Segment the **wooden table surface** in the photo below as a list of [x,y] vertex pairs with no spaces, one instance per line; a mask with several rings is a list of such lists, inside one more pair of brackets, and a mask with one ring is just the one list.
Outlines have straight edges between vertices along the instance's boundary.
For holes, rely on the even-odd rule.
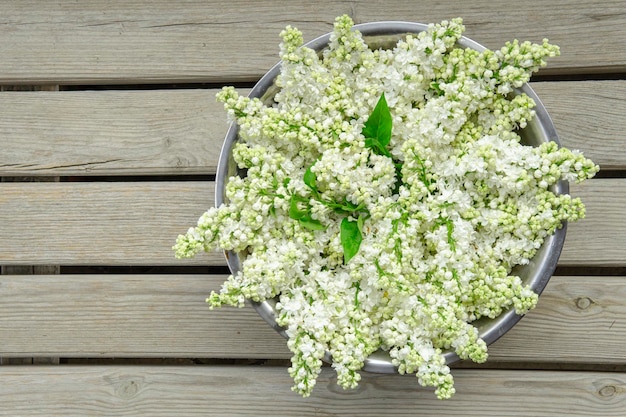
[[[626,1],[435,1],[179,1],[0,1],[0,266],[0,416],[511,416],[626,416],[626,49]],[[539,41],[544,37],[561,46],[561,55],[531,81],[551,115],[564,146],[581,150],[603,168],[598,177],[570,190],[587,204],[587,219],[570,226],[558,268],[535,309],[491,347],[487,365],[455,364],[456,396],[443,403],[410,376],[365,374],[357,391],[339,389],[330,368],[324,369],[312,396],[306,400],[290,391],[291,381],[286,369],[290,355],[284,341],[249,308],[209,310],[203,301],[212,289],[217,289],[228,272],[219,252],[185,261],[175,260],[170,249],[176,236],[187,229],[213,201],[214,175],[221,144],[227,128],[225,113],[213,97],[222,85],[234,84],[245,92],[278,60],[278,33],[289,23],[302,29],[307,41],[331,30],[334,17],[347,12],[358,23],[380,20],[435,22],[459,16],[465,20],[467,36],[493,49],[512,39]]]

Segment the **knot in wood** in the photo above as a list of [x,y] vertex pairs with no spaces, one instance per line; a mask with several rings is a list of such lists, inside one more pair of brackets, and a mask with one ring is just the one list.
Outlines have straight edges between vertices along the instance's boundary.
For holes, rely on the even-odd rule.
[[131,379],[125,380],[120,382],[116,390],[119,397],[125,399],[129,399],[133,397],[138,394],[139,388],[139,384],[135,381]]
[[588,297],[580,297],[575,300],[575,306],[581,310],[584,310],[588,308],[593,304],[593,300]]
[[616,394],[617,390],[616,386],[610,385],[606,385],[601,388],[600,388],[598,392],[600,396],[605,398],[614,396]]

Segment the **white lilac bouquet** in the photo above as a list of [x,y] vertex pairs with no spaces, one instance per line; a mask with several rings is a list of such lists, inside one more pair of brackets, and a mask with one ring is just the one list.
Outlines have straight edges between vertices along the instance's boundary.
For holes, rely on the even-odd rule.
[[293,352],[291,373],[296,391],[307,397],[315,384],[325,353],[330,353],[340,386],[356,388],[365,359],[380,348],[387,352],[400,373],[415,373],[421,385],[435,387],[438,398],[449,398],[454,392],[453,379],[442,353],[452,349],[461,358],[483,363],[487,357],[487,346],[471,323],[482,317],[494,318],[510,307],[522,315],[535,306],[538,295],[511,272],[513,266],[527,264],[547,237],[564,223],[584,217],[584,207],[579,199],[553,193],[548,188],[561,179],[578,182],[593,176],[599,168],[578,152],[560,148],[553,141],[536,147],[522,145],[519,132],[534,115],[534,101],[525,94],[512,94],[550,57],[558,54],[558,48],[544,40],[542,44],[511,42],[498,51],[463,49],[456,44],[464,29],[461,19],[441,22],[416,35],[409,35],[390,50],[370,50],[348,16],[337,17],[329,45],[321,55],[303,45],[302,33],[290,26],[283,31],[280,52],[282,64],[274,106],[265,106],[259,99],[239,96],[233,88],[225,88],[217,96],[239,128],[239,138],[231,153],[243,175],[229,178],[225,191],[227,203],[207,211],[174,245],[177,257],[191,257],[200,250],[211,251],[217,247],[244,254],[241,270],[227,279],[219,293],[213,291],[207,300],[212,308],[224,305],[243,306],[246,298],[258,302],[276,298],[276,322],[286,328],[289,349]]

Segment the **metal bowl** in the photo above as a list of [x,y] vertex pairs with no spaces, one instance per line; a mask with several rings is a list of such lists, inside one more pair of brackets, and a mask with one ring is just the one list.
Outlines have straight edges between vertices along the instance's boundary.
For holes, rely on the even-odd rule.
[[[515,267],[512,273],[517,275],[538,294],[542,292],[554,271],[564,243],[566,232],[566,223],[563,227],[547,238],[536,254],[527,265]],[[411,33],[415,34],[427,30],[427,24],[397,21],[384,21],[356,25],[353,27],[361,32],[367,44],[373,49],[391,47],[400,39]],[[536,116],[519,133],[524,144],[538,147],[541,143],[552,141],[559,143],[555,128],[544,106],[529,85],[525,83],[516,93],[525,93],[535,101]],[[218,207],[225,200],[225,185],[230,177],[239,174],[232,158],[232,147],[238,139],[238,126],[233,122],[228,131],[221,152],[217,170],[215,203]],[[510,330],[522,318],[510,309],[494,319],[482,318],[472,323],[478,328],[480,337],[489,345]],[[278,89],[274,82],[280,71],[280,62],[269,70],[252,89],[248,96],[260,98],[265,104],[270,106]],[[380,373],[393,373],[397,371],[387,353],[381,350],[374,353],[365,362],[363,370]],[[275,300],[270,300],[260,303],[252,302],[253,307],[262,318],[281,335],[287,337],[285,330],[276,323],[274,314]],[[235,252],[227,251],[226,257],[229,268],[233,274],[241,270],[241,256]],[[319,52],[329,44],[330,32],[307,43],[306,46]],[[483,51],[485,47],[467,37],[462,37],[457,43],[459,47],[468,48]],[[569,184],[565,181],[560,181],[550,189],[557,194],[569,194]],[[458,361],[458,356],[452,351],[447,351],[444,355],[448,364]],[[325,360],[332,363],[332,357],[327,353]]]

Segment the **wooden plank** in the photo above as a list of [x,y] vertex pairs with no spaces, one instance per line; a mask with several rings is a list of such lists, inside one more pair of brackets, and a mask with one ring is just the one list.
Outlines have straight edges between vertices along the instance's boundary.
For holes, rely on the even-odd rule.
[[617,267],[626,265],[626,225],[623,208],[626,204],[626,179],[607,179],[605,180],[591,180],[578,185],[571,185],[571,194],[582,199],[586,208],[586,218],[578,222],[568,225],[565,244],[558,265],[571,266],[591,265],[596,266]]
[[119,357],[256,358],[273,359],[290,357],[285,340],[275,332],[250,308],[241,309],[227,308],[210,311],[204,300],[211,290],[217,290],[226,277],[214,275],[53,275],[49,276],[0,276],[0,341],[0,356],[9,357],[57,353],[61,357]]
[[[0,265],[0,274],[9,275],[40,274],[57,274],[61,271],[58,265]],[[1,177],[0,182],[58,182],[60,177],[23,177]]]
[[[229,308],[210,310],[203,301],[211,290],[217,290],[226,277],[218,275],[53,275],[49,276],[0,276],[0,341],[0,356],[9,357],[39,356],[45,354],[67,358],[94,357],[288,359],[291,355],[284,340],[249,307],[241,309]],[[514,328],[491,346],[489,364],[500,362],[621,365],[626,363],[626,305],[622,302],[626,297],[626,277],[554,276],[541,296],[538,307],[521,320]]]
[[225,265],[224,257],[222,253],[202,254],[192,260],[176,260],[171,249],[178,234],[184,233],[213,202],[214,195],[213,182],[193,182],[41,183],[0,183],[0,222],[3,226],[0,230],[0,264],[117,265],[152,265],[167,264],[190,265]]
[[[64,265],[225,265],[222,253],[203,254],[191,260],[175,260],[171,248],[176,237],[187,230],[207,208],[213,205],[214,191],[212,182],[193,181],[189,182],[111,182],[67,183],[0,183],[0,254],[0,265],[26,265],[41,264]],[[625,266],[626,233],[622,209],[626,203],[626,179],[598,179],[571,187],[573,195],[581,197],[587,206],[587,218],[569,227],[560,265]]]
[[304,417],[337,416],[379,417],[383,415],[406,416],[530,416],[536,417],[562,415],[575,416],[622,417],[626,406],[626,377],[624,373],[468,370],[454,371],[457,394],[449,401],[437,400],[431,390],[419,389],[416,378],[409,376],[367,374],[363,376],[359,389],[346,391],[337,386],[331,368],[323,369],[311,397],[305,399],[290,391],[291,381],[284,367],[243,367],[227,366],[195,367],[130,367],[94,366],[62,367],[0,367],[0,376],[4,382],[0,387],[1,416],[71,416],[104,415],[127,416],[135,415],[194,416],[218,415],[223,417],[268,415],[291,417],[295,415]]
[[0,105],[3,121],[0,125],[0,140],[3,150],[0,160],[0,174],[5,175],[107,175],[166,174],[215,174],[220,148],[228,126],[223,106],[215,100],[216,90],[152,90],[148,91],[87,91],[81,92],[0,94]]
[[[0,155],[0,175],[108,175],[153,174],[215,174],[220,150],[228,126],[222,105],[215,101],[215,89],[204,90],[96,91],[68,92],[56,93],[0,94],[3,122],[0,126],[0,141],[3,151]],[[626,120],[620,116],[626,113],[626,80],[617,81],[551,82],[532,83],[535,89],[546,105],[565,146],[581,150],[604,169],[626,169],[626,150],[623,134],[626,129]]]
[[626,139],[624,135],[626,128],[626,93],[626,81],[598,81],[548,82],[532,83],[532,87],[540,97],[552,118],[562,144],[571,149],[578,149],[600,166],[602,170],[621,169],[626,169]]
[[490,347],[490,363],[495,361],[561,363],[598,363],[622,365],[626,363],[626,322],[624,318],[626,310],[623,300],[626,299],[626,276],[553,276],[540,298],[538,306],[530,312],[510,331]]
[[111,1],[104,8],[99,0],[46,2],[32,1],[4,1],[2,6],[0,56],[0,83],[56,83],[60,84],[166,82],[214,82],[257,79],[277,61],[278,33],[288,24],[294,24],[303,30],[308,40],[330,31],[333,18],[347,12],[358,22],[385,20],[405,20],[429,23],[460,16],[465,18],[468,36],[492,48],[500,47],[506,40],[518,39],[538,41],[545,37],[562,46],[563,56],[554,60],[549,73],[623,71],[626,65],[625,33],[622,29],[626,23],[623,1],[563,0],[548,2],[531,0],[524,3],[524,7],[511,7],[508,1],[475,1],[470,4],[449,0],[438,2],[391,0],[383,3],[376,1],[338,2],[326,0],[313,3],[301,0],[265,2],[243,1],[187,1],[180,7],[172,8],[170,1]]

